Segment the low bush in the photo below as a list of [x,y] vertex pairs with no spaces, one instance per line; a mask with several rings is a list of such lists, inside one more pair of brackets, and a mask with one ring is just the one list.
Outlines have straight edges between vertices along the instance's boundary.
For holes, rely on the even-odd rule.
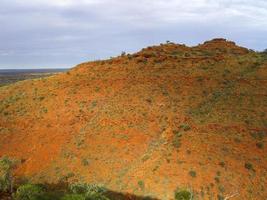
[[264,147],[264,143],[263,142],[260,142],[256,143],[256,145],[259,149],[263,149]]
[[101,194],[95,193],[93,194],[88,194],[90,195],[82,194],[68,194],[63,196],[60,200],[109,200],[108,198]]
[[182,124],[182,126],[181,124],[179,128],[183,130],[184,131],[188,131],[192,128],[187,124]]
[[28,184],[24,184],[26,185],[22,185],[19,187],[14,195],[14,198],[17,200],[49,200],[49,199],[45,197],[45,188],[40,185]]
[[142,191],[145,189],[145,185],[144,181],[140,180],[139,182],[138,180],[138,185]]
[[186,189],[177,189],[175,192],[175,200],[193,200],[193,196],[192,192],[191,192]]
[[197,174],[196,173],[195,171],[191,170],[190,172],[189,170],[189,175],[194,178],[195,178]]
[[107,191],[106,188],[103,187],[98,185],[85,183],[74,183],[76,184],[71,184],[70,187],[70,191],[75,194],[79,194],[96,193],[103,194]]
[[245,165],[244,165],[246,169],[253,171],[255,171],[252,164],[247,162],[246,161]]
[[62,200],[86,200],[86,197],[84,195],[80,194],[66,194],[68,195],[64,195],[61,199]]
[[62,199],[65,200],[72,200],[71,197],[72,198],[77,198],[73,200],[84,200],[110,200],[104,195],[107,191],[107,189],[101,186],[93,184],[81,183],[77,183],[70,185],[70,191],[75,195],[73,196],[63,197],[69,199]]
[[27,184],[19,186],[17,190],[13,195],[14,199],[17,200],[108,200],[110,199],[106,197],[104,193],[106,193],[106,189],[100,186],[84,183],[75,183],[77,184],[72,184],[70,187],[70,191],[64,191],[64,193],[59,193],[59,191],[46,191],[45,187],[41,185],[35,184]]

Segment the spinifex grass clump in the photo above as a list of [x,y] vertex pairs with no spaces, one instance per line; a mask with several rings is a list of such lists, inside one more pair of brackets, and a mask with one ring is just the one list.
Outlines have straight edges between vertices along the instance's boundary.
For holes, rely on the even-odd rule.
[[177,189],[175,192],[175,200],[193,200],[193,196],[192,192],[191,192],[186,189]]

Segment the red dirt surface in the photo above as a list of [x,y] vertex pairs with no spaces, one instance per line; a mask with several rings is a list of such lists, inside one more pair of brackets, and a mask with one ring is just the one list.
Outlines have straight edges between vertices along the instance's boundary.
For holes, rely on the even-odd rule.
[[173,199],[174,191],[177,187],[193,189],[197,199],[218,199],[237,193],[232,199],[239,200],[249,199],[258,200],[267,199],[267,149],[266,145],[267,131],[267,55],[243,48],[223,39],[215,39],[194,47],[169,43],[146,48],[139,52],[131,55],[124,55],[108,60],[83,63],[67,72],[46,78],[23,81],[0,88],[0,157],[5,155],[22,161],[16,172],[18,177],[25,177],[34,182],[43,182],[56,183],[60,181],[80,181],[101,184],[114,191],[133,193],[137,195],[148,195],[162,199]]

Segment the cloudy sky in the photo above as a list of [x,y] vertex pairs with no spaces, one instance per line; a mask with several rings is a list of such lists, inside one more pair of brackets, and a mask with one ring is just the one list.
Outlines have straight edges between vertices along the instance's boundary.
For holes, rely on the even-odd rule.
[[216,37],[223,37],[234,41],[238,44],[256,50],[262,50],[267,48],[267,0],[129,0],[12,0],[0,0],[0,68],[47,68],[70,67],[84,61],[106,58],[117,55],[123,51],[134,52],[149,45],[158,44],[167,40],[188,45],[194,45]]

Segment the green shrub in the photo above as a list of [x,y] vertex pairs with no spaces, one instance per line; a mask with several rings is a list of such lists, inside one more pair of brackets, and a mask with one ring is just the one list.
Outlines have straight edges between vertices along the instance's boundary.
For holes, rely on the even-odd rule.
[[106,197],[102,194],[96,193],[89,193],[91,194],[86,194],[86,200],[110,200],[110,199]]
[[87,195],[85,194],[68,194],[63,196],[60,200],[109,200],[108,198],[101,194],[95,193]]
[[181,145],[181,140],[182,134],[179,132],[181,131],[175,130],[173,132],[174,135],[173,142],[172,142],[174,147],[178,149]]
[[86,200],[86,197],[84,195],[80,194],[66,194],[68,195],[64,195],[60,200]]
[[100,186],[83,183],[75,183],[77,184],[70,185],[70,191],[64,194],[62,191],[46,191],[45,187],[41,185],[35,184],[27,184],[19,186],[19,187],[16,192],[13,196],[15,200],[109,200],[105,195],[105,194],[107,190],[104,188]]
[[81,161],[83,166],[88,166],[89,165],[89,161],[87,159],[83,158],[82,161]]
[[189,191],[185,189],[177,189],[175,192],[175,200],[193,200],[193,194]]
[[245,163],[245,165],[244,165],[246,169],[254,171],[253,165],[250,163]]
[[138,185],[142,191],[143,189],[144,191],[145,187],[144,181],[140,180],[139,182],[138,180]]
[[179,148],[181,147],[181,142],[180,137],[176,136],[175,135],[173,142],[172,142],[174,147],[178,149]]
[[226,162],[222,161],[220,163],[219,161],[219,165],[222,167],[225,167],[225,163]]
[[196,173],[195,171],[191,170],[190,172],[189,170],[189,175],[194,178],[195,178],[197,174]]
[[108,198],[101,194],[95,193],[93,194],[88,194],[90,195],[82,194],[68,194],[63,196],[60,200],[109,200]]
[[85,198],[87,200],[96,200],[94,199],[101,200],[109,200],[104,195],[107,191],[107,189],[101,186],[93,184],[81,183],[76,183],[71,185],[70,186],[70,191],[75,194],[82,194]]
[[259,131],[251,133],[250,134],[254,139],[259,140],[263,140],[266,136],[267,138],[267,132],[263,131]]
[[12,192],[13,188],[12,186],[13,182],[12,171],[15,165],[15,161],[12,160],[7,157],[2,157],[0,160],[0,191],[6,192],[8,191]]
[[190,53],[185,53],[184,56],[186,57],[190,57]]
[[179,128],[185,131],[188,131],[192,128],[187,124],[182,124],[182,126],[181,124]]
[[225,197],[219,194],[218,193],[217,198],[219,200],[224,200],[225,198]]
[[45,190],[42,186],[38,185],[30,184],[24,184],[26,185],[21,185],[17,190],[14,196],[16,200],[44,200],[48,198],[45,198]]
[[260,142],[256,143],[256,145],[259,149],[263,149],[264,147],[264,143],[263,142]]
[[76,194],[93,193],[91,192],[103,194],[104,193],[107,191],[106,188],[103,187],[98,185],[85,183],[77,183],[70,185],[70,187],[71,192],[72,192]]

